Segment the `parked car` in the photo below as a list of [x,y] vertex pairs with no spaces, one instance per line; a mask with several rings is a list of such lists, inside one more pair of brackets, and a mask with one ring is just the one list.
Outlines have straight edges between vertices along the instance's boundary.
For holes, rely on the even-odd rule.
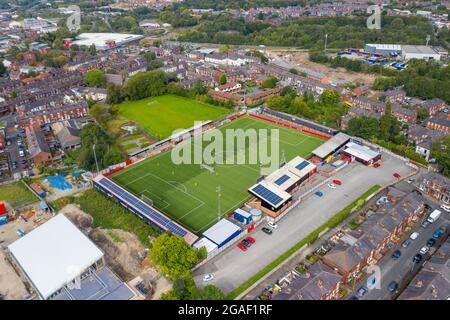
[[430,238],[427,242],[426,245],[429,247],[433,247],[435,245],[436,241],[434,238]]
[[332,183],[328,183],[328,187],[332,189],[336,189],[336,185]]
[[438,239],[443,235],[444,231],[443,231],[440,229],[439,229],[435,231],[432,236],[434,237],[432,238]]
[[450,212],[450,206],[443,204],[439,207],[442,209],[447,212]]
[[243,240],[242,241],[243,245],[248,248],[249,247],[253,244],[245,239]]
[[206,282],[210,281],[214,279],[214,275],[212,274],[206,274],[205,276],[204,274],[203,281]]
[[247,251],[247,247],[241,242],[240,241],[237,245],[237,247],[243,251]]
[[391,254],[392,259],[397,260],[400,258],[401,254],[402,254],[400,250],[395,250],[397,251],[394,251],[392,255]]
[[336,180],[338,179],[331,181],[336,185],[340,185],[338,186],[342,185],[342,181],[340,180]]
[[368,291],[368,290],[365,286],[361,286],[363,287],[360,287],[357,291],[358,296],[361,297],[365,295]]
[[323,196],[323,193],[319,191],[318,191],[314,193],[316,196],[321,197]]
[[412,240],[415,240],[419,235],[419,233],[418,232],[414,232],[412,233],[411,234],[409,238]]
[[269,235],[271,235],[273,231],[270,229],[266,227],[263,227],[262,230],[263,232]]
[[422,221],[421,225],[423,228],[427,228],[427,226],[431,223],[426,219]]
[[409,184],[413,184],[411,183],[415,182],[415,179],[411,178],[407,180],[408,185]]
[[244,239],[252,244],[256,243],[255,242],[255,239],[254,238],[249,236],[250,237],[247,237]]
[[429,204],[425,203],[424,206],[426,210],[431,210],[432,208]]
[[396,281],[392,281],[388,286],[388,290],[391,292],[393,292],[397,291],[398,287],[398,283]]
[[393,175],[395,178],[400,179],[401,178],[400,174],[399,174],[396,172],[394,172]]
[[425,246],[421,248],[419,252],[421,255],[422,253],[422,255],[427,253],[430,249],[428,246]]
[[407,239],[406,240],[402,242],[401,246],[404,248],[408,247],[410,245],[411,241]]
[[380,162],[379,164],[378,162],[374,164],[374,168],[376,168],[380,167]]
[[419,263],[421,262],[423,258],[421,254],[416,254],[413,258],[413,262],[415,263]]
[[268,224],[268,226],[274,229],[275,229],[279,226],[278,225],[271,221],[269,221]]

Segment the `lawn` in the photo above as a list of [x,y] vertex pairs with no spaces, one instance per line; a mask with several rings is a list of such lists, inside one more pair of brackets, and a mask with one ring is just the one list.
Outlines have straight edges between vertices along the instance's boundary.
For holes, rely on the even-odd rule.
[[220,107],[210,105],[194,100],[172,95],[164,95],[166,96],[153,97],[144,99],[137,101],[128,101],[119,105],[119,112],[122,117],[136,122],[151,134],[160,139],[166,138],[173,134],[174,130],[179,129],[186,129],[192,127],[195,121],[199,121],[214,120],[222,117],[228,114],[230,110]]
[[19,208],[39,201],[39,200],[20,180],[11,184],[5,185],[0,186],[0,201],[6,201],[15,208]]
[[[259,164],[213,164],[214,173],[201,168],[199,164],[181,164],[177,165],[172,162],[171,152],[166,152],[153,157],[128,168],[112,176],[113,180],[131,192],[138,196],[144,195],[152,200],[155,207],[195,233],[201,233],[217,221],[218,211],[218,195],[215,188],[221,186],[220,215],[223,216],[238,207],[250,198],[247,191],[261,175]],[[323,139],[288,128],[283,127],[264,121],[245,116],[220,128],[221,133],[228,129],[244,129],[248,128],[263,129],[279,129],[280,154],[284,152],[287,161],[297,156],[305,158],[309,156],[312,150],[324,142]],[[236,157],[236,148],[230,155],[222,154],[224,158]],[[249,144],[244,151],[248,157]],[[205,141],[203,147],[208,144]]]

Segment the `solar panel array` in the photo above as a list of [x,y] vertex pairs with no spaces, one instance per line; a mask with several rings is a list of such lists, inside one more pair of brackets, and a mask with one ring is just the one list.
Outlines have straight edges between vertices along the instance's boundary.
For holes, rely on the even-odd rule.
[[296,167],[298,170],[302,170],[303,169],[309,165],[309,162],[305,160],[304,161],[297,165]]
[[260,185],[255,186],[252,191],[263,199],[271,203],[276,206],[277,205],[283,200],[282,197],[279,196],[265,187],[259,184]]
[[287,175],[285,174],[279,178],[275,181],[275,184],[279,185],[279,186],[283,184],[285,182],[291,178]]
[[115,184],[107,178],[103,178],[98,181],[99,184],[113,192],[124,200],[129,204],[135,207],[150,219],[164,228],[179,236],[184,237],[188,232],[176,224],[166,217],[162,215],[153,208],[146,204],[146,203],[135,197]]

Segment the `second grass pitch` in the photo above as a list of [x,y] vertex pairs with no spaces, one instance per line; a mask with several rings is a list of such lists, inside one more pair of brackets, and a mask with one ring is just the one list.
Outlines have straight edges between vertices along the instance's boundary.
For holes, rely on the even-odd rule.
[[[155,156],[128,168],[112,176],[113,180],[138,196],[144,195],[152,200],[155,207],[173,219],[196,233],[203,232],[218,220],[218,194],[215,189],[220,185],[221,193],[221,205],[220,216],[225,215],[241,205],[251,197],[246,190],[255,183],[260,174],[260,166],[247,164],[243,165],[216,164],[212,166],[213,170],[207,170],[196,164],[189,164],[175,165],[172,161],[170,151]],[[279,137],[280,153],[284,152],[286,162],[298,155],[304,158],[308,157],[313,149],[323,143],[323,139],[287,128],[245,116],[220,128],[221,132],[227,129],[245,129],[249,128],[262,129],[279,129]],[[248,152],[248,146],[244,152]]]

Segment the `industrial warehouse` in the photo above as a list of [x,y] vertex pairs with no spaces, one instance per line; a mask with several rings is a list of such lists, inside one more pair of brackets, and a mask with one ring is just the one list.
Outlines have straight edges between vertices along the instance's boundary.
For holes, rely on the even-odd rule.
[[69,220],[63,214],[59,214],[8,246],[12,262],[23,275],[40,299],[45,300],[127,300],[132,299],[135,295],[131,289],[119,279],[105,264],[103,252],[94,244]]

